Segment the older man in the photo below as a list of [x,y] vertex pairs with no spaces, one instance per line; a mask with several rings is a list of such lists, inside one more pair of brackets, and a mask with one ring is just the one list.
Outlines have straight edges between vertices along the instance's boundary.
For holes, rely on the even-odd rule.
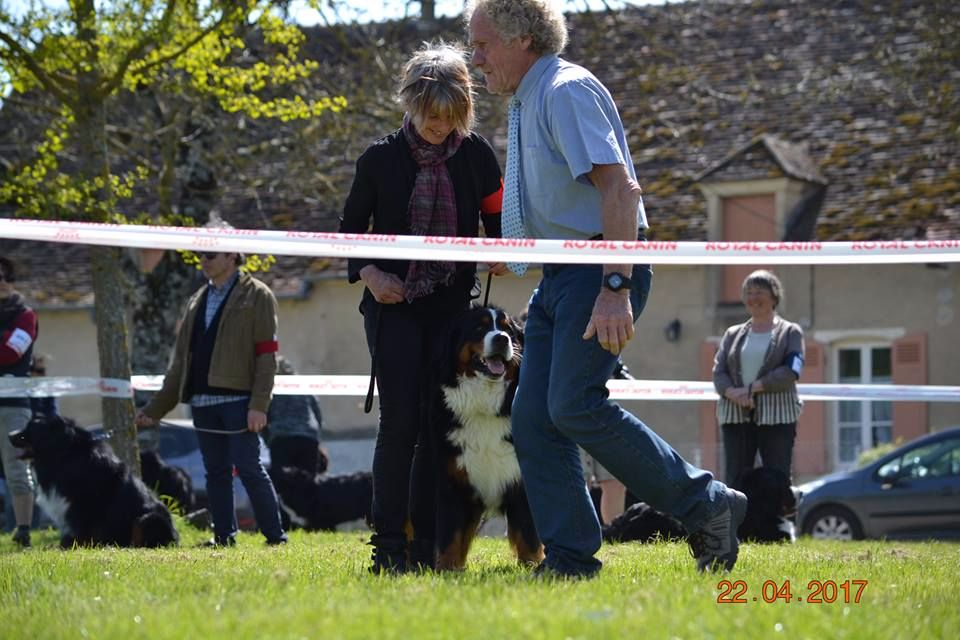
[[[601,543],[601,528],[583,482],[578,443],[642,500],[677,516],[691,533],[691,545],[700,570],[732,569],[739,553],[736,530],[746,511],[746,497],[715,480],[708,471],[694,468],[641,421],[608,399],[605,383],[612,374],[620,352],[634,336],[633,323],[646,303],[652,276],[649,266],[624,264],[593,265],[544,264],[543,278],[531,298],[525,332],[525,355],[512,414],[513,434],[523,477],[538,531],[546,546],[546,558],[538,570],[542,576],[585,577],[595,574],[602,565],[594,556]],[[557,56],[566,45],[566,22],[558,7],[543,0],[473,0],[466,11],[473,64],[481,70],[491,93],[511,96],[502,226],[505,238],[513,227],[528,238],[643,240],[646,219],[621,120],[609,92],[590,72]],[[526,265],[514,265],[510,269],[522,273]]]
[[282,528],[275,489],[259,458],[260,442],[258,434],[266,425],[277,362],[277,302],[267,285],[238,270],[243,258],[238,253],[205,252],[200,254],[201,267],[209,282],[190,298],[180,324],[173,355],[161,389],[146,406],[137,412],[134,422],[141,427],[151,426],[181,401],[190,403],[207,479],[207,488],[214,531],[210,546],[233,546],[238,527],[234,509],[232,476],[234,465],[250,497],[257,523],[269,545],[285,543],[287,538]]

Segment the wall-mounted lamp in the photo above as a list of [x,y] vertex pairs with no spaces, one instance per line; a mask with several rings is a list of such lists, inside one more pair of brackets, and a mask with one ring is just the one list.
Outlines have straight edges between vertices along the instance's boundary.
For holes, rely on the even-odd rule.
[[673,343],[678,342],[681,336],[682,326],[679,319],[675,318],[664,327],[664,333],[666,341]]

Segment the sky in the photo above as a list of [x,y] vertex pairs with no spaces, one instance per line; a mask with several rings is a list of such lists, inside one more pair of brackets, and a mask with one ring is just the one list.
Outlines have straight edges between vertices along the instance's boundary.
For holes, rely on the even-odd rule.
[[[362,22],[398,18],[408,15],[417,15],[420,10],[420,3],[416,1],[396,0],[349,0],[343,4],[348,4],[353,8],[353,12],[345,11],[343,15],[348,20],[355,18]],[[308,26],[318,23],[318,14],[309,8],[305,2],[296,0],[290,4],[299,23]],[[439,16],[455,16],[461,14],[464,4],[463,0],[436,0],[435,13]],[[599,9],[604,6],[603,0],[564,0],[573,9],[584,8]],[[633,4],[661,4],[666,0],[629,0]],[[607,0],[607,4],[612,8],[620,8],[625,4],[624,0]]]
[[[362,22],[399,18],[405,15],[417,15],[420,10],[420,3],[415,0],[344,0],[345,9],[341,15],[344,20],[356,19]],[[294,0],[291,4],[293,14],[301,24],[308,27],[320,21],[319,15],[309,7],[304,0]],[[455,16],[462,12],[464,0],[436,0],[436,15],[441,16]],[[604,0],[561,0],[573,10],[585,8],[600,9],[604,7]],[[667,0],[606,0],[606,4],[613,8],[620,8],[626,4],[662,4]],[[28,0],[0,0],[0,6],[7,8],[17,15],[28,5]],[[64,0],[44,0],[41,4],[61,7],[66,4]],[[332,13],[329,18],[335,18]]]

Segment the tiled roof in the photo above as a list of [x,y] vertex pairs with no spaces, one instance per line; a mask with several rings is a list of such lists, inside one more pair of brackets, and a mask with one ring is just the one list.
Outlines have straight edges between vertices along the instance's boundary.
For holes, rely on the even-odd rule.
[[[818,240],[960,237],[960,3],[943,0],[730,0],[702,1],[632,8],[621,12],[576,14],[570,17],[571,44],[564,56],[589,68],[609,87],[621,110],[655,239],[706,240],[706,203],[693,182],[736,152],[769,154],[784,174],[829,185],[813,234]],[[351,102],[349,112],[308,123],[265,124],[234,115],[219,118],[224,129],[255,129],[255,142],[246,141],[231,155],[257,158],[255,177],[233,182],[229,167],[219,179],[218,211],[238,227],[334,230],[357,157],[368,143],[397,125],[397,108],[387,98],[396,69],[410,50],[434,36],[462,40],[463,28],[459,20],[445,19],[432,32],[411,21],[367,26],[355,31],[309,30],[307,52],[323,63],[314,86],[341,90]],[[89,300],[89,279],[80,258],[83,248],[0,243],[0,251],[28,261],[28,296],[63,302]],[[311,260],[280,257],[269,278],[283,295],[301,291],[301,280],[336,272],[343,264],[322,258]],[[480,131],[494,143],[502,159],[505,145],[503,100],[479,91]],[[367,39],[379,45],[349,52],[347,45]],[[0,125],[0,155],[4,155],[4,129]]]

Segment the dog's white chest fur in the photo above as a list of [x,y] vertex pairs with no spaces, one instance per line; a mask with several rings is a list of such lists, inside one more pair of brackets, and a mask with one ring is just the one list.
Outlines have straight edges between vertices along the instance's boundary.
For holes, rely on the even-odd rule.
[[510,433],[510,418],[496,415],[503,404],[507,383],[479,377],[460,376],[457,387],[443,387],[445,403],[458,420],[460,427],[450,432],[447,436],[451,443],[461,449],[462,453],[457,459],[458,467],[466,471],[472,485],[488,510],[500,508],[505,489],[520,480],[520,470],[513,445],[505,440]]
[[66,498],[53,489],[46,491],[38,488],[37,499],[39,505],[55,524],[61,535],[69,534],[70,529],[66,519],[66,514],[70,505]]

